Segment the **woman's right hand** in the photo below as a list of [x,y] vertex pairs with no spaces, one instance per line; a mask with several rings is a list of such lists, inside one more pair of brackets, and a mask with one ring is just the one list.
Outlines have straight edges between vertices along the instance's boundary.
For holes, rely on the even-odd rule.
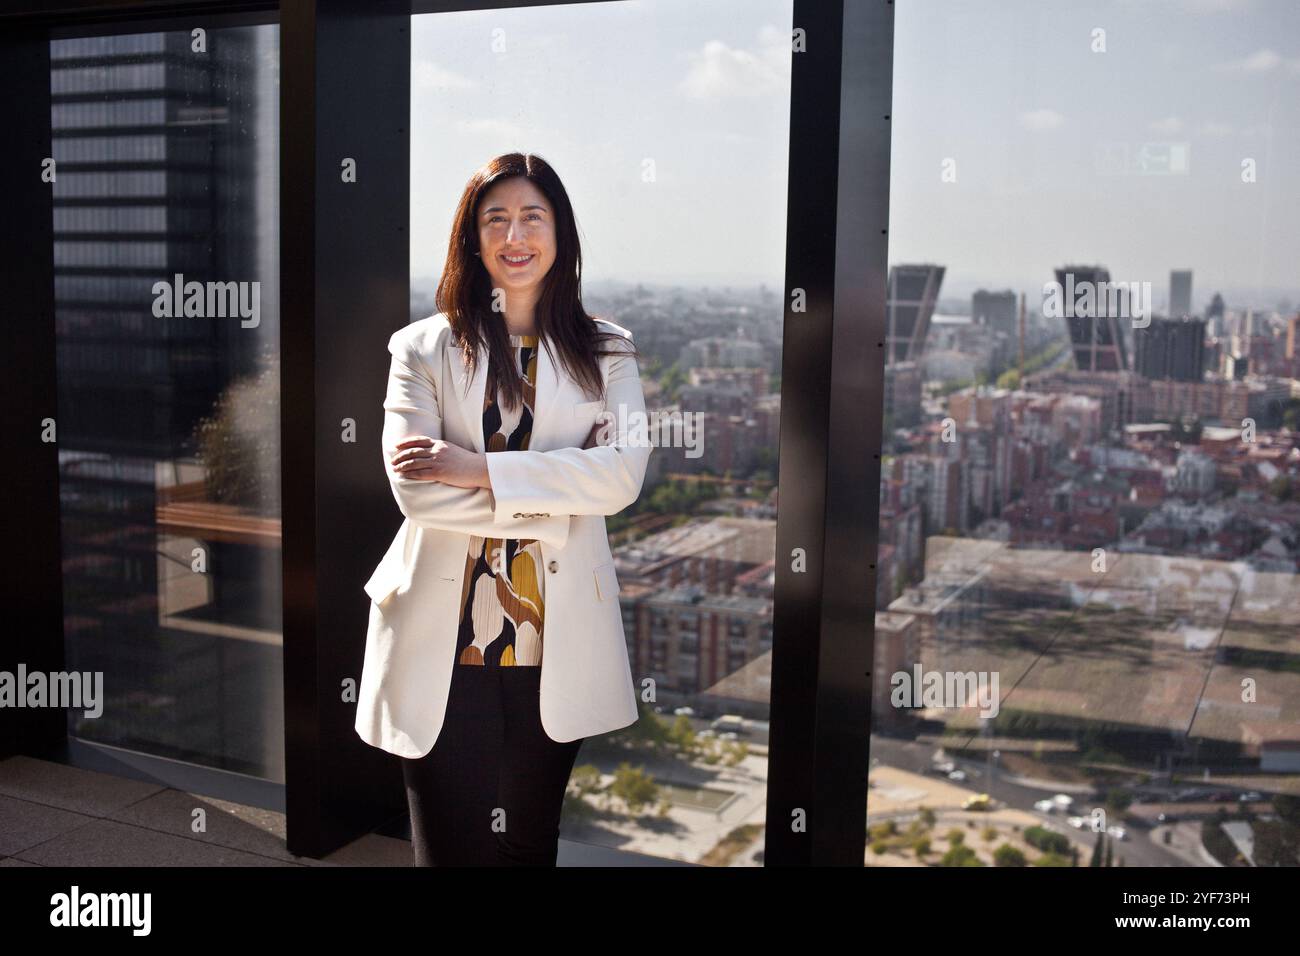
[[438,481],[452,486],[469,488],[489,487],[489,479],[484,455],[446,441],[421,435],[409,437],[398,443],[390,461],[393,471],[401,477],[415,480]]
[[589,449],[602,444],[598,439],[602,429],[605,425],[604,418],[598,417],[582,447],[584,449]]

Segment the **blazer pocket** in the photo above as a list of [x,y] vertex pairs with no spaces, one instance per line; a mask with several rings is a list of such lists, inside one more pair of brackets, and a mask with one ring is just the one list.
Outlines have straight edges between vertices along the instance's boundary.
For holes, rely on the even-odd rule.
[[407,572],[402,562],[398,560],[386,559],[381,562],[364,585],[364,590],[369,597],[379,605],[407,581]]
[[593,571],[597,596],[598,600],[604,601],[616,598],[620,591],[620,587],[615,570],[615,565],[611,562],[596,567]]

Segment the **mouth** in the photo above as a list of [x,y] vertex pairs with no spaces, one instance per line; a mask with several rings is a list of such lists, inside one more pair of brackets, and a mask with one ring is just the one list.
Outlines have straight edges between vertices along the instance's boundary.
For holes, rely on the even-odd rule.
[[499,255],[499,259],[506,264],[507,267],[516,269],[526,267],[535,257],[534,253],[526,255],[518,256]]

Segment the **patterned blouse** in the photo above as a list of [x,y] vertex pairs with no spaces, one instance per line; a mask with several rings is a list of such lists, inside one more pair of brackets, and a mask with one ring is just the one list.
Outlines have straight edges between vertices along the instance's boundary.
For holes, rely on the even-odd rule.
[[[541,666],[544,609],[544,579],[540,546],[537,540],[470,537],[460,604],[457,664],[475,666]],[[485,451],[527,450],[531,436],[535,395],[538,338],[534,335],[509,335],[517,366],[523,377],[523,401],[513,412],[498,402],[499,394],[489,370],[482,417]]]

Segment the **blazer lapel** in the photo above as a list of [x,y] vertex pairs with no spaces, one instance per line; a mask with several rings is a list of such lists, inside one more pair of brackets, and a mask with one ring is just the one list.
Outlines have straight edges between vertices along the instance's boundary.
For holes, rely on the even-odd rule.
[[[483,453],[485,449],[482,418],[486,394],[487,366],[487,349],[480,346],[474,377],[467,387],[468,372],[463,361],[465,350],[464,346],[449,346],[456,382],[455,404],[465,427],[469,433],[476,452]],[[561,393],[561,375],[544,344],[538,348],[533,425],[528,447],[534,450],[550,450],[547,442],[551,440],[559,418],[557,406]]]
[[556,420],[556,403],[560,381],[559,374],[544,344],[539,341],[533,417],[533,427],[529,442],[530,450],[551,450],[548,442],[551,438]]
[[464,363],[466,348],[462,346],[451,346],[449,350],[455,373],[456,387],[454,403],[469,434],[475,451],[482,454],[485,449],[483,434],[483,413],[486,389],[487,369],[487,353],[485,348],[480,347],[474,377],[467,387],[468,371]]

